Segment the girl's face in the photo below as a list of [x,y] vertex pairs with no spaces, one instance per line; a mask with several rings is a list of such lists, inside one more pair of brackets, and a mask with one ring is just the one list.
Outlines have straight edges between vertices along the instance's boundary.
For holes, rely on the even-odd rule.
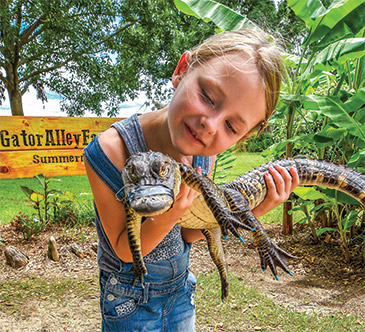
[[168,124],[173,146],[180,153],[184,155],[200,155],[204,156],[215,155],[224,151],[240,140],[246,138],[250,131],[264,120],[266,107],[265,92],[259,74],[252,60],[247,60],[241,55],[233,53],[214,58],[202,65],[198,65],[187,72],[184,62],[188,57],[182,57],[174,74],[173,83],[177,88],[169,107]]

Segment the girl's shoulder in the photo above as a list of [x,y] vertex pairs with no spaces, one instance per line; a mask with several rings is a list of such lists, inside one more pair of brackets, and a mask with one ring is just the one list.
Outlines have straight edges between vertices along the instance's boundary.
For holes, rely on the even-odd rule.
[[110,159],[118,169],[122,169],[128,156],[128,151],[121,136],[115,128],[112,127],[101,133],[99,137],[99,141],[100,145],[105,153]]

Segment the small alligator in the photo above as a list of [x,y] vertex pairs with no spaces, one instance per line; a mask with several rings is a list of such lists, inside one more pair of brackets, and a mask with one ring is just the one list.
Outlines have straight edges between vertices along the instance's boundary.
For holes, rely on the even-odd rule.
[[288,170],[292,167],[296,169],[299,175],[300,185],[318,185],[333,188],[349,194],[365,206],[365,175],[349,168],[326,161],[307,159],[278,160],[260,166],[251,171],[246,173],[227,184],[218,186],[209,178],[201,175],[192,168],[177,162],[168,156],[158,152],[149,151],[132,155],[127,161],[122,171],[125,194],[126,225],[130,249],[133,257],[133,287],[138,277],[143,286],[143,277],[147,272],[141,252],[140,231],[142,216],[153,216],[167,211],[172,205],[182,182],[201,193],[195,200],[193,204],[178,224],[185,228],[201,229],[207,240],[210,254],[220,274],[222,290],[222,300],[228,296],[228,288],[229,284],[221,238],[228,235],[228,230],[242,241],[237,228],[242,228],[250,231],[259,254],[262,270],[269,266],[273,274],[277,278],[276,265],[291,275],[286,265],[288,260],[295,257],[287,253],[275,244],[264,231],[260,223],[250,211],[262,202],[267,192],[264,176],[270,166],[279,165]]

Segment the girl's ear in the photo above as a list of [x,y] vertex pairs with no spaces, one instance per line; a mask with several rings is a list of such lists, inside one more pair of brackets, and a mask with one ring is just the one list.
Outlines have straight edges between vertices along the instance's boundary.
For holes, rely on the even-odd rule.
[[189,51],[185,51],[181,57],[174,72],[172,76],[172,82],[174,87],[177,88],[183,76],[187,69],[192,56],[192,53]]

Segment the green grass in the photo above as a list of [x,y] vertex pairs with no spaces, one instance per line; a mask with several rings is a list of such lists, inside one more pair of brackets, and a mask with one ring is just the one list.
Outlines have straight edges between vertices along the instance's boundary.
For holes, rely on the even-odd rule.
[[258,153],[240,153],[238,154],[237,155],[237,160],[230,172],[230,176],[226,177],[230,180],[232,180],[237,177],[247,172],[260,165],[268,162],[268,160],[263,157]]
[[[300,313],[275,303],[264,295],[260,294],[258,289],[247,285],[243,280],[234,275],[230,275],[230,293],[235,295],[229,296],[223,304],[220,299],[220,281],[217,272],[198,275],[197,292],[195,297],[197,320],[196,327],[197,331],[289,331],[331,331],[335,332],[346,331],[352,332],[363,331],[362,319],[355,316],[347,316],[337,313],[326,315],[315,313]],[[99,292],[98,279],[96,273],[94,277],[80,279],[64,278],[49,280],[43,278],[33,277],[23,280],[8,280],[0,284],[0,310],[4,312],[15,312],[21,309],[23,304],[35,299],[57,301],[60,306],[67,305],[66,301],[70,294],[75,294],[77,298],[89,301],[96,298]],[[97,300],[94,305],[97,306]]]
[[[261,294],[258,289],[249,286],[241,279],[234,275],[230,275],[230,297],[222,304],[220,300],[220,282],[218,274],[214,273],[198,275],[198,290],[196,295],[197,325],[197,331],[256,331],[362,331],[363,327],[357,317],[338,314],[327,316],[319,314],[311,314],[299,313],[275,303],[267,297]],[[97,276],[95,278],[79,279],[62,278],[51,280],[35,277],[24,280],[10,280],[0,283],[0,310],[9,311],[7,304],[11,304],[10,308],[12,312],[16,311],[18,306],[32,299],[50,299],[58,301],[61,306],[71,292],[84,300],[97,295],[99,291],[98,287]],[[19,187],[24,185],[34,189],[40,189],[36,179],[0,180],[0,222],[8,222],[19,210],[30,213],[34,210],[28,203],[25,196]],[[52,188],[72,191],[78,196],[82,193],[90,193],[87,197],[91,199],[91,190],[86,176],[70,176],[68,177],[56,177],[63,181],[51,183]],[[231,171],[230,180],[267,161],[258,154],[246,153],[238,155],[238,160]],[[278,207],[260,219],[263,222],[282,222],[282,207]]]
[[223,304],[220,299],[220,282],[218,273],[210,273],[206,275],[199,275],[197,293],[195,298],[197,315],[197,331],[253,331],[257,330],[262,331],[363,331],[363,326],[358,317],[354,316],[345,316],[338,313],[332,314],[328,316],[313,313],[309,314],[305,313],[298,313],[279,304],[275,304],[272,300],[261,294],[258,289],[248,286],[239,277],[232,275],[230,277],[230,294],[235,294],[229,297]]
[[48,280],[44,278],[32,277],[21,280],[10,280],[0,283],[0,310],[6,311],[7,307],[4,305],[11,305],[12,311],[16,310],[29,300],[36,299],[40,299],[44,300],[51,297],[53,301],[62,301],[63,296],[67,296],[71,293],[76,294],[80,298],[87,299],[92,296],[96,298],[99,291],[98,278],[96,273],[94,277],[77,279],[71,278],[59,278],[51,280]]
[[[23,179],[6,179],[0,180],[0,224],[6,224],[10,222],[11,218],[18,214],[19,211],[31,214],[35,212],[34,207],[28,202],[27,198],[20,188],[20,186],[26,186],[38,192],[42,192],[42,189],[35,178],[25,178]],[[60,179],[60,181],[55,181],[50,183],[50,189],[59,189],[64,191],[68,190],[73,192],[81,200],[92,199],[91,189],[86,175],[80,176],[71,176],[55,177],[56,179]],[[89,195],[84,195],[85,192]]]

